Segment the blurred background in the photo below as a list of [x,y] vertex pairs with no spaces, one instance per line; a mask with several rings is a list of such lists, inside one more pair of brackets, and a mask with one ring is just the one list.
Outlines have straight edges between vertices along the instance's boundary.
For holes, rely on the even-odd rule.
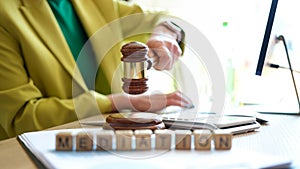
[[[271,4],[271,0],[187,0],[183,1],[177,0],[130,0],[129,3],[137,3],[148,8],[160,10],[167,10],[172,14],[181,18],[198,28],[208,39],[217,53],[223,69],[226,82],[226,104],[232,105],[255,104],[267,104],[272,105],[280,104],[297,105],[296,98],[292,82],[291,76],[289,71],[284,69],[276,69],[265,66],[262,76],[256,76],[255,71],[258,59],[266,25]],[[166,92],[171,91],[177,88],[185,92],[200,107],[200,111],[205,111],[210,108],[211,98],[211,85],[210,76],[207,72],[205,65],[193,51],[192,49],[187,48],[183,56],[175,69],[169,72],[163,72],[149,71],[151,92],[158,90]],[[295,70],[300,70],[299,49],[299,35],[300,25],[295,17],[300,15],[296,8],[297,0],[279,1],[273,29],[273,37],[277,34],[283,34],[286,38],[292,63]],[[274,46],[273,54],[267,57],[267,62],[278,64],[282,66],[288,66],[283,44],[279,43]],[[296,83],[300,79],[299,73],[295,72]]]

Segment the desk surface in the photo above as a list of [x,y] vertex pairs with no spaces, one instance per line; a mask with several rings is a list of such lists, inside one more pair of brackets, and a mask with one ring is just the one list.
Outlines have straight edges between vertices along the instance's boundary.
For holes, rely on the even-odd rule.
[[[233,145],[246,150],[261,152],[271,154],[275,154],[287,157],[293,160],[293,166],[296,166],[300,168],[300,145],[299,147],[300,139],[300,116],[276,115],[264,115],[265,118],[269,120],[269,124],[261,127],[258,131],[245,134],[235,135],[233,141]],[[0,164],[1,168],[20,168],[24,169],[29,168],[37,168],[34,163],[19,143],[16,138],[12,138],[0,142]],[[59,129],[76,128],[80,127],[79,122],[73,122],[67,124],[52,128],[50,129]]]

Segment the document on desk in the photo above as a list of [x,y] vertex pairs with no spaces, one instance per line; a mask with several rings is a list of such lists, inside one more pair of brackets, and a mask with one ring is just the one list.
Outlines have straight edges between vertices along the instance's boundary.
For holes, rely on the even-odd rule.
[[71,132],[74,136],[79,132],[84,132],[95,133],[103,129],[100,128],[94,129],[80,129],[71,129],[33,132],[25,133],[18,136],[19,141],[25,148],[31,154],[37,159],[42,166],[46,168],[70,168],[74,169],[79,168],[86,168],[90,169],[99,168],[122,169],[126,168],[135,169],[133,168],[154,169],[166,168],[179,169],[190,168],[188,169],[206,168],[271,168],[275,166],[287,166],[291,164],[291,161],[278,157],[272,155],[268,155],[256,152],[249,152],[234,146],[234,138],[233,141],[233,146],[231,150],[223,150],[223,151],[212,149],[209,151],[199,151],[192,148],[189,150],[176,150],[173,148],[167,151],[163,150],[155,150],[155,148],[145,151],[137,151],[133,150],[129,151],[95,151],[80,152],[75,150],[71,151],[55,151],[55,137],[58,132]]

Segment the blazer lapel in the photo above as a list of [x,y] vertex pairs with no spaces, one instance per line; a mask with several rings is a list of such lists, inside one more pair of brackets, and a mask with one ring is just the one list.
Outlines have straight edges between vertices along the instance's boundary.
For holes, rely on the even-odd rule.
[[[117,20],[118,18],[115,7],[113,1],[101,0],[94,1],[92,0],[72,0],[73,5],[87,33],[93,46],[97,62],[101,61],[102,66],[103,64],[104,73],[108,80],[110,84],[113,84],[111,77],[116,76],[116,70],[120,65],[120,58],[117,54],[120,52],[114,54],[117,56],[103,58],[112,47],[121,40],[122,36],[122,32],[120,31],[120,27]],[[112,21],[114,26],[109,25]],[[117,80],[122,78],[118,75]]]
[[46,0],[23,0],[24,6],[21,6],[20,9],[37,33],[40,38],[53,54],[65,69],[76,82],[84,89],[86,89],[86,86],[82,77],[76,68],[76,64],[73,57],[71,52],[58,25],[54,16]]
[[[74,7],[88,35],[91,36],[104,26],[106,26],[108,23],[116,18],[114,11],[112,2],[104,0],[92,1],[94,0],[71,0]],[[107,10],[109,15],[104,17],[103,13],[103,9]]]

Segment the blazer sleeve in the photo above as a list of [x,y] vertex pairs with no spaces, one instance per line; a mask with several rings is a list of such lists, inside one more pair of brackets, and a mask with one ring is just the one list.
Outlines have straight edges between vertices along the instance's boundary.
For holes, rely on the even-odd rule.
[[140,6],[136,4],[129,4],[125,2],[119,1],[118,2],[118,8],[120,20],[123,36],[127,39],[133,40],[138,40],[142,42],[146,42],[155,26],[163,20],[165,20],[168,16],[166,11],[152,11],[151,9],[143,8]]
[[[87,91],[80,94],[73,98],[54,96],[44,96],[42,91],[37,87],[28,74],[26,70],[26,64],[22,57],[19,42],[13,37],[17,35],[11,35],[5,28],[0,26],[0,77],[1,81],[0,86],[0,139],[12,137],[24,132],[36,130],[40,130],[72,121],[99,113],[99,111],[104,112],[111,111],[111,102],[107,97],[98,93],[91,91]],[[83,105],[85,106],[76,107],[73,105]]]
[[[141,6],[134,4],[131,5],[125,2],[119,1],[118,0],[119,17],[123,19],[119,20],[123,31],[123,37],[125,37],[127,42],[128,41],[137,41],[137,40],[145,43],[150,36],[155,26],[162,22],[166,20],[171,20],[175,18],[179,19],[178,17],[166,11],[160,10],[162,11],[148,9],[146,8],[142,8]],[[184,51],[185,46],[183,42],[181,45],[180,43],[180,48]],[[182,40],[184,41],[184,37]]]

